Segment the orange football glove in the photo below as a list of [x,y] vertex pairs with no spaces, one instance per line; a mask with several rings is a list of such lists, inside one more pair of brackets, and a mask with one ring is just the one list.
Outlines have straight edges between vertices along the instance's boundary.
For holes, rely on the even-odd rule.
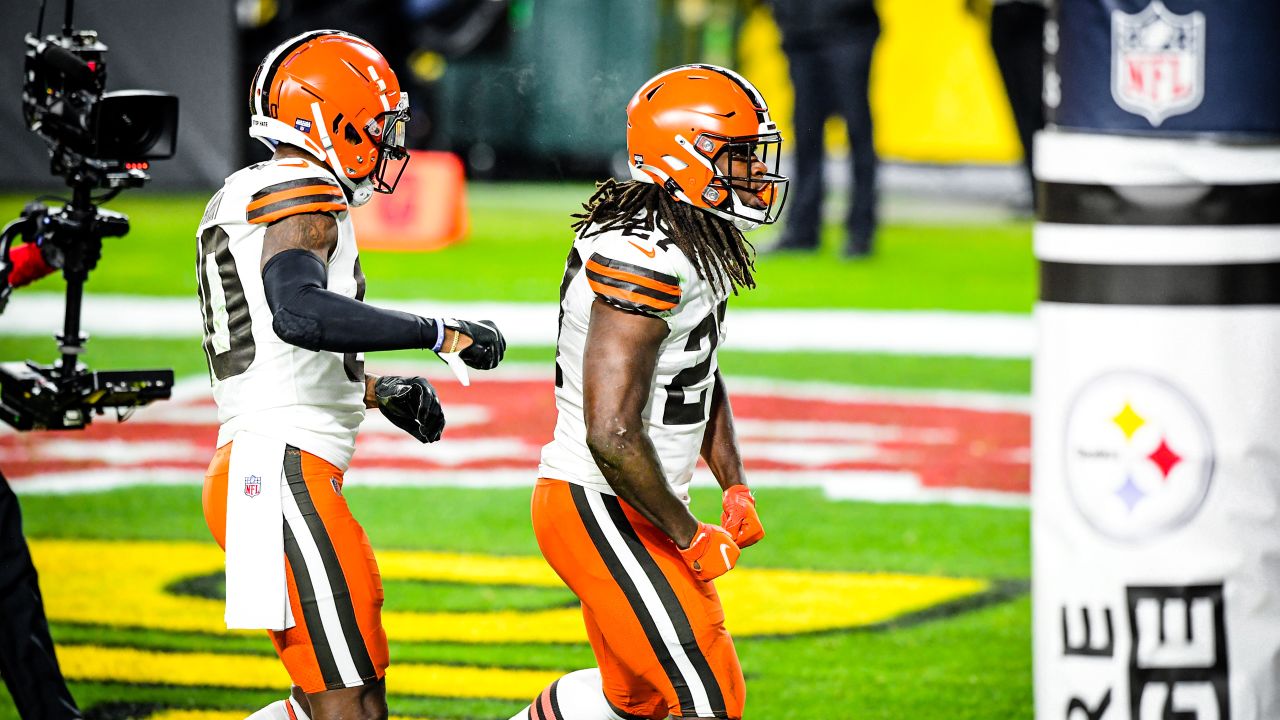
[[740,550],[728,532],[719,526],[701,523],[689,547],[680,551],[682,557],[697,578],[703,581],[710,581],[726,573],[734,567],[740,555]]
[[755,506],[755,500],[749,489],[744,485],[735,485],[724,491],[721,524],[732,536],[739,548],[744,548],[754,544],[763,538],[765,534]]

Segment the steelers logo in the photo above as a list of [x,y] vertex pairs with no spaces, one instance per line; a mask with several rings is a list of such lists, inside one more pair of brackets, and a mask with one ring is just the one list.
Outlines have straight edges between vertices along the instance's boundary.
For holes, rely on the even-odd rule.
[[1185,525],[1195,516],[1208,494],[1214,466],[1212,438],[1203,416],[1184,393],[1168,382],[1143,373],[1125,371],[1105,373],[1086,384],[1078,394],[1067,416],[1065,444],[1065,478],[1071,501],[1089,525],[1103,535],[1120,541],[1146,541]]

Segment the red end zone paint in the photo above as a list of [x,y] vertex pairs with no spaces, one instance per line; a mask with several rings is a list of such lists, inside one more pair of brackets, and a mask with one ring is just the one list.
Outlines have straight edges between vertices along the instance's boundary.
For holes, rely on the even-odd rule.
[[[783,481],[863,474],[873,483],[880,473],[910,473],[927,489],[964,489],[1025,495],[1029,490],[1030,417],[1023,411],[928,404],[917,399],[903,401],[841,389],[792,394],[785,383],[769,390],[754,382],[749,389],[730,390],[747,470]],[[556,413],[549,380],[486,378],[467,389],[447,380],[435,381],[449,420],[443,442],[424,446],[370,412],[359,439],[351,473],[357,482],[362,471],[393,479],[397,471],[447,477],[449,472],[465,473],[472,478],[486,474],[534,478],[541,446],[551,438]],[[17,484],[56,476],[89,480],[105,472],[173,477],[199,482],[214,448],[217,431],[216,412],[210,396],[202,394],[141,409],[125,424],[101,417],[84,432],[0,434],[0,468]]]

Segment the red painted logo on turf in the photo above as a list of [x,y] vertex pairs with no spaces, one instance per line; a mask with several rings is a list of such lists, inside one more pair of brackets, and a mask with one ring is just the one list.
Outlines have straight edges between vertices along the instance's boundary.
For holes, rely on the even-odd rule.
[[[1030,419],[1019,403],[968,400],[951,393],[934,401],[918,392],[888,393],[802,383],[747,382],[729,378],[734,414],[749,482],[849,490],[841,496],[892,498],[913,492],[960,490],[994,491],[1024,498],[1029,489]],[[555,423],[554,389],[551,379],[487,377],[467,389],[446,378],[435,383],[450,423],[441,441],[425,447],[373,411],[365,416],[351,467],[356,483],[533,486],[542,446],[552,439]],[[96,423],[76,434],[0,432],[0,464],[9,480],[92,485],[96,482],[200,482],[217,445],[217,411],[211,397],[202,392],[141,408],[127,423]],[[1181,456],[1187,455],[1180,439],[1171,437],[1168,445]],[[247,495],[261,490],[245,485]]]

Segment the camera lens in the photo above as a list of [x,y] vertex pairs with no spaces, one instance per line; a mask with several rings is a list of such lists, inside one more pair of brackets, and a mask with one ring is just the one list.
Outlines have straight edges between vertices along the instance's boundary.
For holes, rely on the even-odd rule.
[[176,135],[177,113],[177,99],[170,95],[148,91],[119,91],[105,94],[94,108],[95,157],[127,161],[166,158],[173,154]]

